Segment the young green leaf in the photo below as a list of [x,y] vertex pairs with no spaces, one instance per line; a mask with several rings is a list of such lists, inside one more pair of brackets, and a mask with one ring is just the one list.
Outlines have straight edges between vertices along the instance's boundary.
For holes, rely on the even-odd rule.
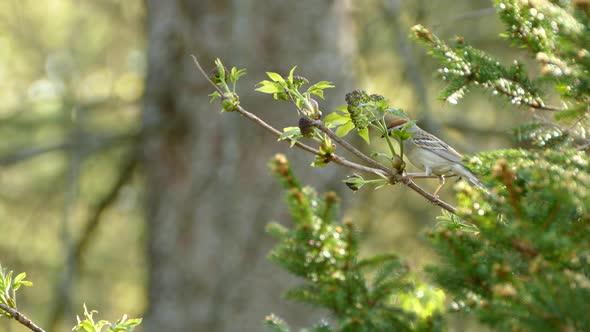
[[235,85],[239,79],[241,77],[246,74],[246,70],[244,69],[239,69],[239,71],[236,67],[232,67],[232,68],[230,72],[230,81]]
[[328,88],[332,88],[336,87],[330,82],[326,81],[321,81],[319,82],[314,84],[308,88],[307,93],[310,94],[314,94],[318,96],[323,99],[324,99],[323,90]]
[[217,99],[221,97],[221,94],[217,91],[215,91],[208,95],[210,98],[210,103],[211,103]]
[[329,159],[325,156],[320,156],[316,155],[313,161],[310,165],[310,166],[315,167],[324,167],[328,165]]
[[225,82],[222,84],[225,84],[226,80],[226,76],[225,69],[220,59],[216,57],[215,64],[217,68],[217,75],[219,79],[220,82]]
[[407,119],[409,118],[407,114],[401,109],[386,107],[385,110],[386,113],[397,118],[403,118]]
[[346,136],[351,130],[355,127],[353,122],[351,121],[349,121],[343,125],[338,127],[335,133],[336,133],[337,136],[342,137]]
[[326,126],[330,128],[345,124],[346,123],[351,121],[350,115],[348,113],[344,114],[339,112],[332,112],[324,118],[324,123],[325,121]]
[[351,190],[356,191],[366,184],[366,180],[361,176],[357,174],[352,174],[354,175],[349,176],[345,179],[342,182],[346,184]]
[[302,136],[302,135],[299,127],[287,127],[283,128],[283,133],[279,136],[277,140],[279,141],[287,139],[291,140],[291,148],[297,141],[297,140],[304,136]]
[[273,72],[267,72],[268,77],[273,81],[282,84],[283,87],[284,85],[285,87],[286,83],[284,79],[280,74]]
[[409,121],[402,127],[400,131],[405,132],[410,128],[415,125],[416,121],[414,120],[410,120],[412,121]]
[[407,132],[408,129],[412,127],[415,123],[414,119],[413,121],[408,121],[403,127],[398,130],[394,131],[391,132],[392,135],[398,138],[402,141],[404,141],[408,139],[414,135],[415,134],[411,132]]
[[359,129],[358,128],[358,133],[361,138],[363,138],[363,139],[366,143],[370,145],[370,140],[368,127],[363,128]]
[[290,71],[288,77],[289,86],[293,86],[294,82],[293,80],[293,76],[294,72],[297,67],[298,66],[294,66]]
[[284,91],[284,88],[278,83],[273,82],[266,80],[262,80],[264,81],[259,82],[260,87],[256,88],[255,91],[270,94],[280,93]]

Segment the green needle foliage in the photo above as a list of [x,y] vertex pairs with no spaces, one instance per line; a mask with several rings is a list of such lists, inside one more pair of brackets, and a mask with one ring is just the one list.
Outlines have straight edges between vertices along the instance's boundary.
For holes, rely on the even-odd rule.
[[492,94],[508,97],[511,103],[519,105],[524,105],[536,108],[545,108],[545,102],[541,99],[539,90],[527,76],[522,64],[516,61],[509,67],[504,66],[496,59],[485,52],[469,45],[459,36],[450,47],[421,25],[412,28],[414,38],[424,43],[429,47],[429,52],[443,65],[438,70],[442,79],[447,82],[447,87],[439,94],[439,98],[453,104],[457,104],[471,86],[480,86],[492,92]]
[[590,247],[587,240],[590,235],[590,167],[585,153],[571,149],[563,150],[546,149],[537,151],[505,150],[480,155],[477,162],[483,165],[494,164],[491,176],[496,183],[497,195],[493,201],[487,202],[470,188],[466,188],[458,193],[460,214],[469,220],[469,224],[455,216],[446,216],[436,231],[428,231],[428,237],[445,261],[443,265],[429,267],[431,274],[438,283],[453,295],[453,309],[475,314],[480,320],[502,331],[507,330],[548,331],[585,331],[590,329],[588,315],[590,304],[587,300],[590,295]]
[[[569,1],[554,1],[538,0],[532,1],[510,0],[495,0],[495,7],[506,28],[506,33],[501,35],[513,45],[526,50],[540,66],[541,76],[532,78],[527,72],[523,64],[515,60],[511,66],[506,66],[484,51],[476,49],[465,42],[460,36],[450,45],[442,41],[421,25],[414,26],[412,36],[427,46],[430,52],[441,64],[439,71],[441,78],[447,82],[447,87],[440,93],[440,98],[455,104],[471,86],[481,86],[495,95],[506,97],[511,103],[536,109],[557,110],[563,111],[557,120],[578,118],[587,112],[590,90],[588,75],[590,67],[590,4],[587,0]],[[563,98],[564,106],[559,108],[546,105],[543,91],[549,82]]]
[[[311,187],[302,187],[297,181],[284,156],[278,154],[270,163],[271,168],[286,190],[290,214],[294,220],[293,228],[289,228],[273,222],[267,228],[268,232],[281,242],[270,252],[269,259],[305,281],[302,285],[287,291],[286,298],[329,310],[335,322],[330,324],[325,322],[305,331],[438,331],[442,330],[440,315],[436,312],[421,316],[412,311],[407,311],[402,308],[403,303],[411,300],[408,295],[414,287],[410,272],[404,261],[395,255],[386,254],[362,260],[358,256],[359,239],[352,222],[338,222],[338,198],[332,191],[320,197]],[[272,331],[289,331],[287,324],[275,315],[269,315],[266,320],[266,326]]]
[[[485,52],[471,47],[460,37],[449,45],[422,26],[413,27],[413,37],[427,45],[430,53],[441,63],[440,76],[447,84],[440,97],[454,104],[471,86],[481,86],[514,104],[547,112],[541,121],[523,124],[514,129],[515,137],[526,149],[503,150],[480,154],[470,160],[470,166],[476,173],[487,174],[484,179],[494,187],[494,197],[487,198],[467,186],[458,192],[458,215],[443,215],[436,230],[428,231],[427,236],[445,261],[442,265],[429,267],[430,274],[453,298],[452,309],[474,315],[482,322],[499,331],[590,331],[590,244],[590,167],[588,159],[588,126],[590,67],[588,48],[590,44],[589,24],[590,1],[534,1],[504,0],[495,2],[498,14],[506,26],[507,33],[503,35],[514,45],[527,51],[540,67],[540,76],[532,77],[519,62],[507,67]],[[548,106],[546,102],[551,87],[562,98],[560,107]]]

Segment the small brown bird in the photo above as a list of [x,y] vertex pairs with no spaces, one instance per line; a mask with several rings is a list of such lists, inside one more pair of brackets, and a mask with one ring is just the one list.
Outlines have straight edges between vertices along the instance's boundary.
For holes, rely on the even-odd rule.
[[[462,156],[455,150],[447,144],[435,136],[421,129],[415,123],[406,131],[415,134],[408,139],[403,141],[404,153],[413,165],[424,171],[424,173],[413,173],[407,174],[407,176],[414,177],[438,175],[440,184],[434,193],[435,197],[445,182],[445,176],[455,175],[466,178],[474,185],[480,188],[490,195],[488,190],[469,169],[464,166],[462,162]],[[399,130],[406,125],[409,120],[405,119],[398,119],[391,122],[388,127],[388,133]]]

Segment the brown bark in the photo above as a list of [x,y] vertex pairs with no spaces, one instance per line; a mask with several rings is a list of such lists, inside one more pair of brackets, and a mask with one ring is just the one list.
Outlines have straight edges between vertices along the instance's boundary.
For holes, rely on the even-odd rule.
[[[189,54],[196,54],[205,65],[218,56],[227,64],[248,68],[250,78],[241,82],[240,97],[247,108],[275,123],[294,125],[298,120],[287,104],[274,103],[266,96],[253,95],[254,82],[263,79],[264,71],[286,72],[294,65],[299,65],[303,75],[312,80],[322,79],[334,81],[339,89],[326,93],[334,102],[329,107],[342,102],[344,93],[352,84],[349,59],[354,52],[353,43],[346,44],[341,41],[354,41],[345,1],[295,1],[147,0],[148,75],[144,105],[144,126],[161,128],[146,139],[144,150],[147,190],[146,215],[148,231],[149,279],[148,310],[145,316],[144,331],[258,331],[265,315],[273,312],[304,325],[315,320],[309,309],[286,304],[280,295],[292,281],[288,275],[266,261],[265,257],[273,242],[264,232],[264,225],[272,219],[287,220],[277,185],[269,175],[265,165],[272,154],[286,149],[274,143],[273,137],[235,114],[218,114],[219,105],[210,105],[207,96],[211,89],[195,69]],[[324,169],[304,178],[321,189],[337,178],[332,170]],[[303,156],[303,165],[310,163],[310,156]]]

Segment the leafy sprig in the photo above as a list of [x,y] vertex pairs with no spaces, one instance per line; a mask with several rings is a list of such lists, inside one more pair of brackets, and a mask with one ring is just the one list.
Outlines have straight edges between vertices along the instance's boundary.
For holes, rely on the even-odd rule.
[[[275,72],[267,72],[267,76],[271,79],[259,82],[259,87],[255,90],[263,93],[272,94],[275,99],[293,101],[301,117],[299,123],[299,131],[296,126],[283,128],[283,133],[279,136],[279,140],[289,139],[293,144],[303,137],[312,138],[320,144],[320,150],[323,154],[315,158],[311,166],[324,167],[329,163],[331,154],[335,152],[335,147],[327,134],[322,135],[316,129],[313,121],[320,121],[322,114],[317,103],[312,94],[323,98],[325,89],[334,87],[330,82],[321,81],[312,85],[305,91],[299,91],[304,85],[310,83],[307,79],[294,75],[296,67],[293,67],[286,78]],[[369,128],[375,130],[380,136],[385,138],[390,150],[388,156],[390,160],[402,159],[404,147],[400,147],[400,155],[397,154],[389,136],[397,137],[400,144],[412,135],[404,130],[393,133],[388,133],[387,118],[398,117],[408,118],[402,110],[390,106],[388,100],[382,96],[374,94],[370,95],[361,90],[354,90],[346,95],[347,105],[340,107],[335,111],[331,113],[323,120],[326,127],[335,130],[335,135],[342,138],[354,130],[366,143],[370,144]],[[398,171],[403,171],[403,163],[396,163]]]
[[71,331],[84,332],[103,332],[103,327],[106,328],[104,332],[128,332],[132,331],[142,322],[141,318],[128,319],[126,314],[114,323],[109,323],[111,322],[105,320],[101,320],[97,322],[94,321],[94,314],[99,313],[94,310],[88,310],[85,303],[84,305],[84,311],[83,318],[77,317],[78,324]]
[[[223,65],[220,59],[218,57],[215,61],[216,68],[210,78],[210,79],[221,91],[215,91],[209,95],[211,97],[210,102],[221,99],[222,107],[222,111],[231,112],[235,110],[239,104],[239,97],[235,90],[236,90],[236,86],[239,79],[246,74],[246,70],[233,67],[228,71]],[[228,85],[228,80],[231,85]]]
[[[8,271],[2,268],[0,264],[0,302],[4,304],[13,309],[17,309],[16,298],[16,291],[20,289],[20,287],[24,286],[28,287],[33,285],[33,283],[24,279],[27,277],[25,272],[19,274],[13,278],[13,270]],[[3,316],[10,318],[12,317],[4,311],[0,311],[0,317]]]
[[309,83],[307,79],[301,76],[294,76],[296,65],[290,71],[286,79],[276,72],[266,72],[270,80],[264,80],[258,83],[259,87],[254,90],[264,93],[272,94],[275,99],[290,100],[294,102],[299,112],[304,115],[312,119],[318,119],[322,116],[317,103],[312,97],[314,95],[323,99],[324,95],[323,90],[334,87],[331,82],[325,81],[318,82],[310,86],[304,91],[299,91],[302,86]]
[[[198,69],[210,82],[217,92],[216,96],[220,96],[225,109],[236,111],[251,121],[261,126],[275,135],[281,140],[289,140],[291,144],[316,156],[311,165],[323,167],[330,163],[336,164],[373,175],[385,180],[387,184],[402,183],[434,204],[452,213],[456,211],[452,206],[429,193],[413,182],[411,178],[404,173],[404,163],[402,157],[396,153],[390,138],[386,122],[386,116],[406,116],[401,110],[390,107],[387,101],[382,96],[374,95],[369,96],[364,92],[352,92],[348,101],[349,106],[341,110],[349,114],[333,115],[326,124],[322,119],[322,112],[318,103],[313,97],[317,96],[323,99],[323,91],[334,86],[329,81],[323,81],[313,84],[305,90],[303,86],[309,84],[308,80],[294,74],[296,67],[292,68],[286,78],[275,72],[267,72],[268,79],[259,83],[258,91],[272,95],[277,99],[287,100],[293,102],[300,116],[298,125],[299,130],[292,126],[279,130],[239,105],[237,95],[231,95],[228,102],[222,97],[228,93],[222,80],[213,81],[205,72],[194,55],[194,62]],[[381,136],[385,138],[389,147],[389,158],[393,167],[386,166],[378,160],[370,157],[345,140],[340,135],[344,135],[351,131],[350,124],[370,143],[368,136],[368,128],[376,129]],[[352,162],[334,152],[338,146],[346,150],[361,160],[364,164]],[[302,142],[303,138],[311,139],[319,144],[318,149]],[[327,125],[345,125],[344,129],[337,128],[338,135]],[[216,61],[217,72],[226,72],[220,61]],[[392,137],[407,139],[393,133]]]
[[[46,332],[17,310],[16,299],[16,291],[23,286],[32,286],[32,282],[25,280],[27,273],[21,273],[13,278],[13,271],[7,271],[0,266],[0,317],[5,317],[10,319],[14,319],[32,331],[37,332]],[[77,317],[78,324],[72,328],[73,331],[83,332],[102,332],[105,327],[104,332],[114,332],[133,331],[135,327],[141,323],[142,318],[128,319],[126,315],[114,323],[103,320],[95,322],[93,316],[97,311],[89,311],[84,303],[84,318]]]

